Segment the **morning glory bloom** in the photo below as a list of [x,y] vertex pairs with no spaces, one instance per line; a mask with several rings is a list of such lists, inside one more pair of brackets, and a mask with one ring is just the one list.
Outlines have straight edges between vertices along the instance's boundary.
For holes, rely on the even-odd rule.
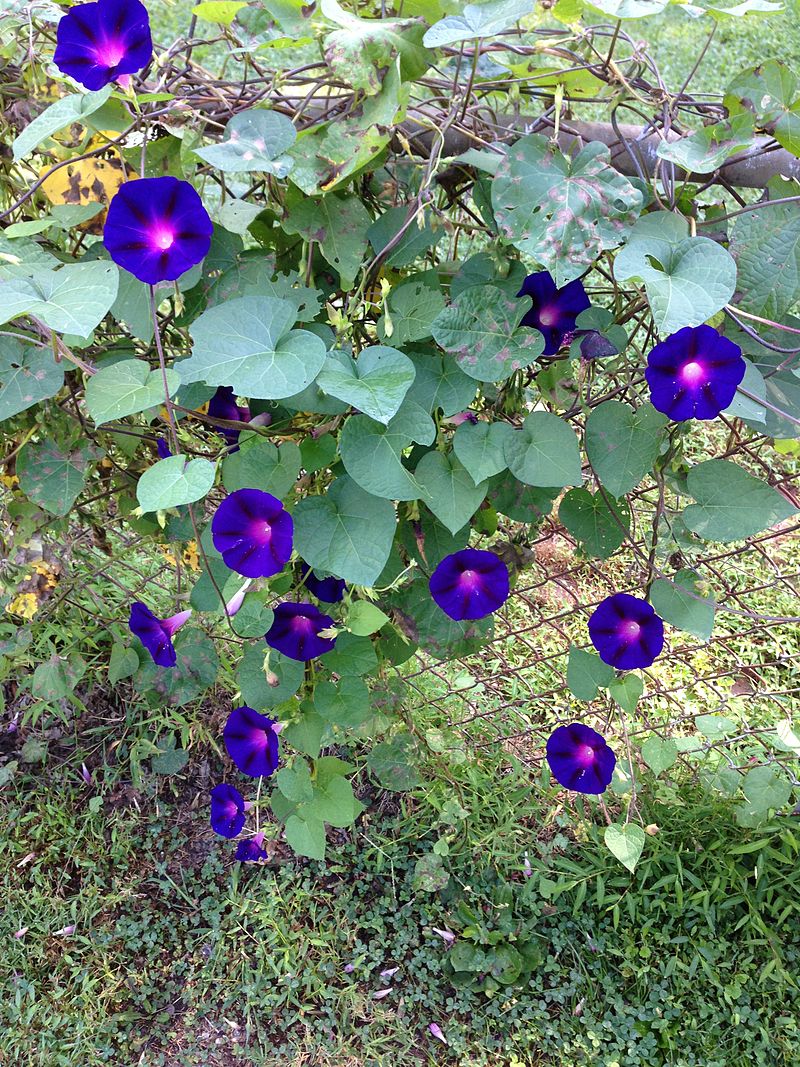
[[307,661],[331,651],[335,645],[335,638],[321,637],[320,633],[334,626],[333,618],[324,614],[315,606],[309,603],[284,602],[275,606],[272,626],[265,636],[267,644],[289,658],[300,661]]
[[157,452],[160,459],[170,458],[173,454],[170,449],[166,441],[163,437],[159,436],[156,442]]
[[336,603],[342,601],[346,584],[343,580],[333,577],[319,578],[307,563],[302,563],[301,576],[305,588],[321,601],[328,603]]
[[213,831],[219,835],[228,838],[236,838],[243,828],[246,820],[244,799],[239,791],[233,786],[225,782],[214,787],[211,791],[211,808],[210,821]]
[[746,371],[746,365],[740,347],[706,324],[695,327],[684,327],[655,346],[649,353],[645,375],[653,406],[676,422],[692,419],[705,420],[713,419],[731,403]]
[[204,258],[209,249],[213,226],[198,194],[189,183],[170,176],[155,178],[141,178],[124,182],[110,202],[103,233],[103,242],[113,261],[141,281],[150,284],[176,279]]
[[625,593],[616,593],[601,602],[590,617],[588,625],[591,641],[603,661],[620,670],[649,667],[662,651],[664,640],[663,621],[646,601]]
[[577,279],[558,289],[549,271],[542,271],[526,277],[517,297],[529,296],[532,300],[532,306],[522,319],[520,325],[532,327],[542,333],[545,340],[543,355],[554,355],[574,332],[578,315],[591,306],[581,280]]
[[57,41],[53,62],[63,72],[91,90],[98,90],[121,76],[137,72],[149,63],[153,48],[147,10],[139,0],[98,0],[98,2],[78,4],[70,8],[59,21],[56,33]]
[[546,758],[555,779],[566,788],[586,794],[601,794],[611,782],[616,761],[614,753],[599,733],[579,722],[559,727],[550,735],[546,745]]
[[176,631],[188,620],[192,613],[191,609],[180,612],[169,618],[162,620],[156,617],[150,609],[142,602],[134,602],[130,609],[129,627],[134,636],[138,637],[151,656],[156,665],[169,668],[174,667],[177,661],[172,639]]
[[245,705],[235,709],[230,713],[223,731],[223,738],[227,752],[239,770],[252,777],[269,776],[276,770],[279,762],[279,743],[276,722]]
[[214,546],[230,569],[248,578],[269,577],[280,572],[291,557],[293,544],[293,521],[280,500],[268,493],[257,489],[241,489],[233,492],[218,506],[212,521],[212,537]]
[[507,567],[494,552],[467,548],[445,557],[435,569],[430,579],[430,592],[437,605],[451,618],[457,620],[473,620],[483,618],[499,609],[509,596],[509,579]]
[[247,839],[242,840],[238,843],[235,855],[235,860],[242,862],[252,862],[256,863],[265,861],[269,858],[263,847],[264,832],[260,832]]
[[[208,404],[208,415],[215,418],[246,423],[250,421],[250,414],[249,407],[241,407],[236,404],[233,388],[228,386],[219,386]],[[216,431],[222,434],[231,445],[237,445],[240,431],[236,429],[219,427]]]

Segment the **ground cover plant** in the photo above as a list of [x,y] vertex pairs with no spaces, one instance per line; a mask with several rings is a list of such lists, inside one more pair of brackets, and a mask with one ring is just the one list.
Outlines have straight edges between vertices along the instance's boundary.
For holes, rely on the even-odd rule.
[[[4,704],[1,765],[7,993],[0,1055],[25,1063],[436,1063],[771,1064],[797,1061],[797,720],[800,355],[800,87],[789,65],[769,55],[727,71],[716,95],[694,90],[694,77],[714,63],[715,39],[783,16],[777,4],[614,0],[366,5],[210,2],[167,10],[129,0],[70,5],[9,1],[0,8],[4,149],[0,159],[0,416],[4,429],[0,657]],[[700,43],[675,81],[666,82],[656,56],[660,28],[674,35],[675,17],[690,19]]]

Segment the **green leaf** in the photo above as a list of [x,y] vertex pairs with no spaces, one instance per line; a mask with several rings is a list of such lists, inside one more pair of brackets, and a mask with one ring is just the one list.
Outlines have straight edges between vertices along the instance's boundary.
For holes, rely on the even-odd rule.
[[65,454],[53,441],[47,440],[29,443],[22,449],[17,460],[16,470],[23,493],[35,503],[54,515],[66,516],[85,485],[87,469],[92,452],[91,445],[84,445]]
[[312,800],[314,793],[309,768],[307,762],[301,759],[296,759],[291,767],[280,768],[275,776],[275,784],[282,794],[293,804],[298,804]]
[[704,736],[712,740],[717,740],[735,733],[737,729],[737,724],[731,719],[725,716],[714,714],[698,715],[694,721],[695,728]]
[[544,337],[539,331],[518,327],[526,311],[525,302],[511,298],[493,285],[471,287],[463,291],[450,306],[444,309],[433,323],[432,331],[435,340],[441,347],[454,354],[457,364],[466,375],[479,381],[495,382],[504,380],[516,371],[530,365],[544,350]]
[[236,173],[258,171],[284,178],[292,168],[292,159],[284,154],[296,141],[295,127],[288,117],[277,111],[256,108],[236,113],[226,125],[226,139],[217,144],[194,150],[197,156],[223,172]]
[[[385,261],[386,266],[398,268],[409,266],[440,242],[445,236],[445,231],[441,229],[433,230],[426,216],[418,215],[412,224],[403,230],[402,235],[393,246]],[[368,232],[368,239],[377,256],[393,241],[406,223],[410,207],[401,205],[385,212],[373,222]],[[423,226],[419,225],[419,220],[423,220]]]
[[699,464],[690,469],[687,478],[687,490],[697,503],[688,506],[681,515],[688,528],[706,540],[727,542],[745,539],[775,525],[797,513],[797,508],[776,490],[748,473],[731,461],[714,459]]
[[[446,887],[449,881],[449,875],[440,856],[432,852],[420,857],[415,863],[412,880],[414,891],[430,893],[438,892]],[[463,970],[468,968],[459,967],[453,962],[454,969]],[[483,959],[483,953],[479,954]]]
[[139,667],[139,659],[134,649],[115,642],[112,648],[108,670],[108,680],[111,685],[115,685],[120,681],[133,675]]
[[301,500],[294,512],[294,548],[312,568],[336,575],[351,584],[371,587],[389,560],[396,524],[396,513],[391,503],[366,493],[348,477],[339,477],[330,486],[324,496],[312,496]]
[[429,48],[438,48],[446,45],[477,38],[493,36],[511,27],[520,19],[530,14],[533,8],[532,0],[489,0],[485,3],[466,4],[462,14],[449,15],[434,23],[426,32],[422,42]]
[[78,263],[64,265],[55,270],[37,269],[25,277],[14,277],[0,286],[0,323],[25,314],[36,316],[54,331],[87,338],[110,309],[117,296],[119,273],[115,264],[105,261],[83,261]]
[[797,76],[781,60],[769,59],[755,67],[740,73],[730,85],[724,99],[725,105],[731,114],[747,112],[755,116],[758,126],[773,136],[785,148],[794,155],[800,155],[800,95]]
[[513,435],[513,428],[506,422],[481,422],[473,423],[468,421],[461,424],[457,429],[453,439],[453,452],[468,472],[476,485],[506,469],[505,447]]
[[346,624],[349,631],[360,636],[369,636],[382,628],[389,620],[388,616],[375,605],[365,600],[359,600],[352,603],[347,615]]
[[491,480],[488,495],[488,502],[499,512],[517,522],[537,524],[550,515],[554,501],[559,494],[558,488],[536,488],[526,485],[513,476],[509,471]]
[[652,14],[658,14],[666,8],[670,0],[588,0],[590,7],[595,8],[614,19],[640,19]]
[[348,417],[340,436],[339,446],[343,464],[351,478],[365,491],[383,499],[400,501],[417,499],[421,494],[421,489],[412,474],[406,470],[401,461],[402,454],[411,444],[403,419],[399,417],[386,426],[364,415]]
[[[205,381],[210,385],[231,385],[235,394],[260,399],[280,399],[292,396],[309,386],[325,364],[325,343],[311,331],[291,329],[297,314],[291,302],[271,297],[245,296],[211,308],[202,313],[190,327],[194,342],[192,356],[177,366],[183,382]],[[225,345],[220,345],[220,338],[225,338]]]
[[113,89],[113,85],[108,85],[98,91],[65,96],[53,103],[27,125],[12,143],[13,157],[15,161],[22,159],[44,140],[53,134],[75,123],[83,123],[85,119],[99,109],[109,98]]
[[581,542],[581,546],[588,556],[604,559],[608,558],[622,545],[629,530],[630,510],[625,500],[617,501],[605,497],[599,492],[594,495],[584,488],[576,488],[568,492],[563,498],[559,507],[559,519],[573,536]]
[[697,326],[712,317],[729,302],[736,288],[736,264],[728,251],[710,238],[689,236],[689,220],[664,210],[646,215],[637,222],[624,248],[617,254],[614,264],[614,275],[619,282],[638,281],[644,284],[656,327],[660,333],[670,334],[686,326]]
[[795,203],[771,206],[739,216],[735,221],[731,237],[730,251],[738,267],[738,303],[745,311],[778,321],[790,310],[800,296],[800,207]]
[[360,677],[348,676],[335,683],[328,681],[319,682],[314,689],[314,707],[321,718],[332,725],[344,728],[359,726],[369,718],[371,712],[369,690]]
[[387,424],[398,411],[415,377],[415,369],[412,361],[394,348],[383,346],[372,346],[362,350],[357,360],[350,360],[345,364],[334,358],[328,358],[318,378],[318,384],[323,391],[351,405],[378,422]]
[[319,818],[301,818],[297,815],[290,815],[285,824],[285,834],[288,845],[299,855],[320,861],[325,859],[326,843],[324,824]]
[[581,700],[590,701],[597,697],[599,689],[608,687],[615,677],[614,668],[603,662],[597,654],[584,650],[572,644],[570,648],[567,670],[567,685],[574,696]]
[[749,805],[751,812],[755,814],[764,813],[771,809],[780,809],[788,802],[791,795],[792,787],[788,779],[773,766],[758,766],[748,771],[744,779],[742,788]]
[[153,512],[192,503],[205,497],[212,487],[214,483],[216,469],[214,464],[204,459],[194,459],[187,461],[184,455],[175,455],[159,461],[147,470],[140,478],[137,484],[137,499],[144,512]]
[[78,656],[74,656],[69,659],[54,653],[50,658],[36,667],[31,682],[31,692],[35,698],[50,702],[68,698],[74,691],[75,687],[85,673],[85,662]]
[[729,120],[702,127],[690,136],[668,141],[661,140],[658,145],[657,156],[675,164],[689,173],[705,174],[715,171],[730,157],[754,145],[752,118],[748,115],[738,115]]
[[175,749],[174,744],[174,739],[172,739],[172,745],[160,750],[158,754],[151,757],[150,765],[153,773],[165,776],[181,773],[189,761],[189,753],[182,749]]
[[363,19],[343,9],[336,0],[322,0],[321,6],[322,14],[342,28],[331,33],[325,39],[325,57],[336,78],[355,89],[372,95],[380,90],[384,70],[399,60],[401,75],[404,80],[413,80],[425,73],[429,64],[429,54],[421,45],[424,28],[417,20],[409,18],[401,19]]
[[492,204],[500,231],[520,250],[532,256],[538,264],[549,271],[559,287],[580,276],[604,249],[615,248],[624,241],[642,206],[642,193],[610,165],[610,149],[598,142],[590,142],[573,157],[564,156],[541,134],[530,134],[514,144],[501,164],[492,183]]
[[300,473],[301,461],[300,448],[292,441],[288,440],[276,445],[257,432],[242,430],[239,439],[239,451],[226,457],[222,466],[222,483],[229,492],[245,488],[256,488],[283,499],[290,493]]
[[627,405],[615,400],[608,400],[592,410],[586,422],[585,441],[587,456],[602,485],[615,497],[621,497],[635,488],[652,469],[660,451],[663,431],[668,422],[667,418],[649,404],[645,404],[635,411]]
[[308,436],[300,443],[301,465],[307,472],[312,473],[328,468],[332,465],[336,457],[337,447],[336,439],[331,433],[326,433],[318,437]]
[[382,341],[390,341],[397,346],[432,337],[432,324],[445,307],[444,297],[438,286],[433,286],[422,278],[416,277],[409,280],[391,290],[384,305],[384,313],[377,323],[378,333]]
[[231,626],[236,634],[245,638],[252,638],[263,637],[271,627],[274,616],[272,609],[267,606],[267,602],[271,597],[269,591],[262,590],[247,593],[240,608],[231,619]]
[[630,673],[612,679],[608,687],[609,693],[619,706],[631,716],[635,713],[637,703],[644,691],[644,682],[639,675]]
[[231,25],[239,10],[247,6],[246,0],[205,0],[192,8],[192,14],[207,21],[227,26]]
[[460,530],[470,519],[485,498],[487,487],[485,481],[475,486],[469,474],[454,455],[431,451],[424,455],[416,468],[415,477],[420,486],[422,498],[433,513],[453,535]]
[[286,726],[282,732],[282,737],[295,749],[315,759],[319,756],[321,749],[323,736],[328,728],[323,719],[316,713],[312,704],[303,703],[300,718]]
[[649,768],[658,776],[676,763],[678,756],[678,746],[672,739],[664,739],[652,734],[642,745],[642,757]]
[[633,874],[643,851],[646,837],[644,830],[639,825],[631,823],[626,825],[614,824],[606,827],[604,834],[604,842],[611,853]]
[[332,194],[319,200],[305,198],[291,208],[283,224],[284,231],[291,234],[299,234],[307,241],[316,241],[323,257],[340,275],[341,288],[348,289],[352,287],[367,248],[367,230],[372,221],[368,211],[359,198],[354,196],[343,197]]
[[416,374],[415,380],[407,396],[407,400],[417,402],[426,412],[433,412],[440,408],[444,417],[448,417],[469,407],[475,397],[476,387],[475,380],[464,374],[453,357],[434,352],[417,353],[411,352],[410,357],[415,366]]
[[580,485],[582,478],[578,439],[568,423],[561,418],[549,412],[533,411],[525,418],[522,428],[515,431],[504,447],[508,467],[512,474],[521,481],[531,486],[560,488],[570,485]]
[[340,828],[352,825],[364,809],[354,795],[351,783],[340,774],[336,774],[325,780],[320,778],[314,784],[312,800],[299,805],[298,814],[301,818],[312,821],[318,819]]
[[400,792],[411,790],[421,783],[416,767],[416,745],[412,736],[405,731],[395,735],[390,741],[382,742],[373,747],[367,757],[367,767],[385,789]]
[[[86,382],[86,401],[89,412],[97,425],[128,416],[162,404],[165,400],[163,376],[160,370],[152,370],[147,362],[132,358],[100,369]],[[166,372],[167,386],[171,397],[175,394],[180,384],[180,377],[176,371],[169,368]]]
[[174,638],[177,662],[174,668],[162,668],[149,661],[141,667],[134,680],[138,691],[152,691],[160,707],[167,703],[180,706],[195,700],[215,683],[220,666],[214,642],[211,638],[196,629],[183,629]]
[[716,604],[713,594],[704,594],[699,591],[700,576],[692,570],[684,569],[677,572],[673,579],[658,579],[652,584],[650,598],[654,610],[667,623],[692,634],[703,640],[709,640],[713,630]]
[[223,227],[231,233],[243,235],[247,233],[250,227],[264,210],[263,205],[253,204],[237,199],[224,201],[218,208],[215,219]]
[[334,650],[326,654],[325,664],[329,671],[340,676],[360,676],[369,674],[377,668],[378,662],[374,647],[369,638],[355,635],[344,631],[337,638]]
[[276,707],[288,700],[297,692],[302,683],[304,675],[304,667],[302,663],[284,656],[280,653],[266,647],[262,641],[247,647],[237,669],[236,680],[244,703],[256,710]]
[[18,341],[12,338],[2,337],[0,341],[0,421],[7,419],[58,393],[64,382],[64,364],[56,364],[52,351],[48,348],[38,348]]

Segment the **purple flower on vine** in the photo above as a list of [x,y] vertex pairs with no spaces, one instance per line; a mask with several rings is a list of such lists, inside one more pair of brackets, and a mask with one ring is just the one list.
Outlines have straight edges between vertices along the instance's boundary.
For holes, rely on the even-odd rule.
[[527,276],[517,296],[531,298],[532,306],[522,319],[520,324],[534,328],[542,334],[545,340],[543,355],[554,355],[570,338],[576,329],[576,321],[579,314],[591,306],[581,280],[577,279],[558,289],[549,271],[542,271]]
[[230,569],[248,578],[269,577],[281,571],[291,556],[293,545],[293,521],[279,499],[259,489],[241,489],[233,492],[218,506],[212,521],[212,537],[214,546]]
[[147,10],[139,0],[97,0],[97,2],[78,4],[70,8],[59,21],[56,33],[55,65],[64,73],[70,76],[90,90],[98,90],[121,76],[137,72],[149,63],[153,48]]
[[714,418],[730,404],[745,374],[746,366],[740,347],[710,326],[704,324],[696,327],[684,327],[658,344],[649,352],[645,374],[653,406],[676,422],[692,419],[709,420]]
[[197,192],[188,182],[166,176],[157,178],[141,178],[123,183],[110,202],[103,234],[104,244],[113,261],[144,283],[152,284],[177,278],[203,259],[209,250],[213,226]]
[[664,642],[664,630],[663,621],[646,601],[625,593],[617,593],[602,601],[591,615],[588,625],[591,641],[603,661],[620,670],[649,667],[662,651]]
[[611,781],[616,761],[614,753],[600,734],[582,723],[559,726],[549,737],[546,746],[546,758],[554,777],[563,787],[586,794],[602,794]]
[[159,436],[156,442],[157,452],[160,459],[170,458],[173,454],[170,449],[166,441],[163,437]]
[[267,860],[268,856],[263,847],[264,833],[260,832],[251,837],[240,841],[237,846],[235,856],[235,860],[242,862],[259,863]]
[[276,770],[279,762],[279,742],[275,721],[247,706],[240,706],[230,713],[223,731],[223,739],[227,752],[238,769],[243,773],[252,777],[269,776]]
[[175,667],[177,660],[172,638],[176,631],[188,620],[192,613],[191,609],[180,612],[173,616],[163,620],[156,617],[150,609],[142,602],[134,602],[131,607],[129,621],[129,629],[138,638],[149,653],[156,665],[169,668]]
[[304,586],[321,601],[328,603],[339,603],[343,598],[346,583],[342,580],[332,576],[325,578],[319,578],[308,564],[302,563],[301,576]]
[[[209,417],[246,423],[250,420],[250,407],[237,405],[232,387],[226,386],[219,386],[209,402],[208,413]],[[236,445],[238,441],[240,430],[231,428],[221,428],[217,429],[231,445]]]
[[431,595],[438,606],[451,618],[457,620],[473,620],[483,618],[499,609],[509,596],[509,577],[507,567],[497,555],[490,551],[467,548],[445,557],[434,570],[429,583]]
[[236,838],[243,828],[246,820],[244,799],[239,791],[232,785],[222,782],[211,790],[211,806],[210,823],[214,832],[226,838]]
[[275,606],[272,626],[265,636],[267,644],[289,658],[300,661],[307,661],[331,651],[335,645],[335,637],[320,636],[324,632],[334,626],[333,619],[320,611],[317,607],[309,603],[284,602]]

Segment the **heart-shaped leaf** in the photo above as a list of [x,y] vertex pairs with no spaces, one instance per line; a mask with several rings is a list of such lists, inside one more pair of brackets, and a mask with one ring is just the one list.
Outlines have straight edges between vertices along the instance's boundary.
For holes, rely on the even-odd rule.
[[453,438],[453,449],[456,456],[469,473],[476,485],[506,469],[505,446],[513,434],[512,426],[505,422],[474,422],[466,421],[459,426]]
[[153,512],[192,503],[206,496],[213,485],[215,476],[215,465],[206,459],[194,459],[187,461],[183,455],[175,455],[157,462],[142,475],[137,485],[137,499],[144,512]]
[[362,350],[357,360],[350,359],[344,364],[335,358],[328,358],[318,378],[318,384],[323,391],[351,405],[377,421],[387,424],[398,411],[414,380],[415,368],[410,359],[395,349],[387,346],[372,346]]
[[0,341],[0,420],[4,420],[27,409],[42,400],[54,396],[62,387],[64,380],[64,364],[57,364],[50,350],[21,344],[12,338],[2,337]]
[[614,824],[606,827],[604,834],[604,841],[610,852],[633,874],[643,851],[646,837],[644,830],[637,824],[618,825]]
[[393,420],[387,427],[365,415],[350,416],[345,424],[340,437],[340,452],[344,466],[351,478],[365,491],[383,499],[403,501],[417,499],[421,494],[420,488],[413,476],[401,463],[402,452],[412,444],[401,419]]
[[[164,402],[164,381],[160,370],[151,370],[150,365],[142,360],[132,359],[122,361],[107,367],[101,367],[88,381],[86,387],[86,403],[92,417],[98,425],[152,408]],[[176,371],[168,368],[166,375],[169,393],[172,397],[180,385],[180,378]]]
[[688,528],[704,539],[725,542],[744,539],[771,527],[797,513],[797,508],[779,492],[728,460],[714,459],[699,464],[691,468],[687,477],[687,489],[696,502],[683,511],[683,519]]
[[505,455],[509,470],[521,481],[532,486],[560,488],[570,485],[580,485],[582,478],[578,439],[568,423],[552,413],[536,411],[527,416],[521,429],[515,431],[506,442]]
[[620,497],[633,490],[652,468],[660,450],[663,430],[669,420],[647,403],[636,410],[616,400],[609,400],[594,408],[587,419],[585,431],[585,442],[588,458],[603,486],[615,497]]
[[415,477],[422,491],[422,498],[436,517],[454,534],[466,524],[484,500],[488,484],[483,482],[476,486],[469,474],[455,456],[433,451],[424,455],[415,472]]
[[231,118],[226,128],[226,139],[218,144],[195,150],[195,154],[208,163],[222,171],[232,173],[259,171],[284,178],[292,168],[292,159],[283,155],[296,141],[295,127],[288,117],[279,112],[265,109],[251,109],[237,113]]

